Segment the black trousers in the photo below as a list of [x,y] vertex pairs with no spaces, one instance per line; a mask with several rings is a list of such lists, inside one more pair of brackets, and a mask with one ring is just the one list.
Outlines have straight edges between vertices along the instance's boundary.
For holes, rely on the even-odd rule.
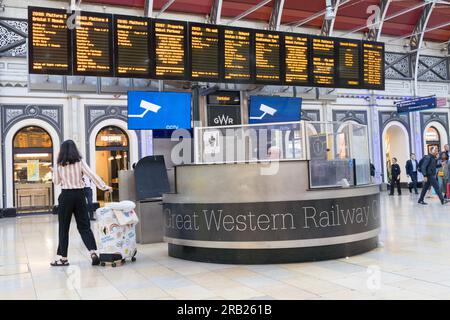
[[390,186],[390,194],[394,195],[394,189],[395,183],[397,186],[397,190],[399,195],[401,195],[400,179],[397,178],[399,177],[392,177],[391,183]]
[[425,195],[428,190],[430,187],[431,186],[433,187],[436,193],[439,197],[439,198],[442,203],[444,200],[443,196],[439,189],[439,185],[437,180],[435,176],[431,176],[427,177],[427,182],[424,183],[419,199],[419,202],[424,200]]
[[88,213],[84,189],[63,189],[58,199],[59,239],[57,254],[67,258],[69,239],[69,233],[72,214],[75,216],[78,230],[84,243],[88,250],[96,250],[97,248],[93,233],[90,228],[90,223]]
[[411,181],[409,185],[410,189],[414,189],[415,193],[417,193],[417,182],[418,184],[417,177],[417,172],[411,172],[410,176],[412,181]]
[[85,197],[87,201],[87,208],[91,219],[94,218],[93,201],[93,193],[92,188],[88,187],[84,187]]

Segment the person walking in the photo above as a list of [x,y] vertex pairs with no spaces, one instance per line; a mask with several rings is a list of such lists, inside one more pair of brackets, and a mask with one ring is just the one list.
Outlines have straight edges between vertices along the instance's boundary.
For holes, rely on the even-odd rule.
[[406,163],[405,170],[406,168],[406,175],[410,177],[411,181],[412,182],[408,183],[409,192],[412,193],[412,189],[414,189],[415,194],[418,194],[417,188],[417,184],[418,174],[417,172],[419,167],[418,162],[414,153],[411,153],[410,158]]
[[447,185],[449,178],[449,165],[448,158],[447,154],[444,152],[442,153],[441,154],[441,167],[438,171],[438,180],[440,188],[441,193],[444,195],[444,198],[448,198],[449,196],[447,193]]
[[401,195],[400,179],[400,175],[401,171],[400,167],[397,162],[397,158],[393,157],[395,158],[392,158],[391,175],[390,195],[394,195],[394,185],[397,185],[397,189],[398,195]]
[[85,245],[90,253],[92,261],[92,265],[97,265],[101,263],[96,252],[97,248],[94,236],[90,226],[84,189],[85,185],[82,178],[86,174],[94,183],[100,189],[110,191],[112,188],[106,185],[101,178],[96,175],[83,160],[75,144],[72,140],[67,140],[62,143],[57,160],[57,166],[53,173],[53,181],[55,185],[60,185],[62,190],[58,200],[59,241],[57,255],[61,257],[50,263],[53,266],[69,266],[68,257],[69,232],[72,215],[74,215],[76,220],[77,228]]
[[438,148],[434,146],[431,149],[429,154],[424,157],[423,162],[421,166],[421,171],[424,176],[424,185],[421,192],[418,203],[424,205],[428,204],[424,202],[424,198],[425,194],[431,185],[433,187],[440,200],[442,205],[443,205],[449,201],[445,200],[441,192],[440,193],[438,182],[436,178],[436,166],[437,164],[436,157],[438,154]]
[[92,182],[90,178],[85,174],[86,175],[83,175],[82,179],[84,183],[84,187],[85,197],[87,201],[87,207],[89,214],[90,219],[91,221],[95,221],[93,203],[93,197]]

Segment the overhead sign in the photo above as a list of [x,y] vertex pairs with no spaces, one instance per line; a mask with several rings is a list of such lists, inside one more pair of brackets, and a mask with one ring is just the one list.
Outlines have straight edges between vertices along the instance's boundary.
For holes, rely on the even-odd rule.
[[138,130],[163,129],[187,129],[191,128],[191,93],[160,92],[128,91],[128,129]]
[[437,107],[437,100],[435,96],[429,96],[425,97],[421,97],[409,100],[397,102],[395,104],[398,113],[405,113],[423,110],[432,109]]
[[285,122],[300,121],[301,117],[301,107],[302,99],[300,98],[283,97],[261,96],[250,96],[249,124],[260,123],[272,123]]

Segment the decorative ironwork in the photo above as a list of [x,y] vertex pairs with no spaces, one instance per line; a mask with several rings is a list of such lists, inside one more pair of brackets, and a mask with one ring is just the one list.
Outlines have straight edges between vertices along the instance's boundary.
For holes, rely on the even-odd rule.
[[342,122],[349,121],[354,121],[360,124],[367,125],[367,111],[363,110],[333,110],[332,114],[333,120],[334,121]]
[[411,65],[410,55],[409,54],[390,52],[385,52],[385,77],[388,79],[392,79],[409,80],[412,78]]
[[20,19],[16,19],[0,18],[0,56],[14,56],[25,57],[27,54],[27,47],[26,40],[28,36],[28,24],[26,20]]
[[447,57],[421,56],[419,57],[418,74],[418,80],[427,81],[445,81],[449,79],[449,74],[448,70],[449,66],[448,59]]

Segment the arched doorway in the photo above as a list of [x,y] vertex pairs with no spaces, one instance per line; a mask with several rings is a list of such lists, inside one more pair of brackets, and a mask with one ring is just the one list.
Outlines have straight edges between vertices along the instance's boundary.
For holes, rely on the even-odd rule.
[[[108,126],[101,129],[96,136],[95,148],[96,160],[96,172],[107,184],[113,187],[113,201],[118,201],[119,197],[118,190],[118,174],[119,170],[128,170],[129,166],[129,140],[127,135],[123,130],[116,126]],[[102,202],[110,199],[105,199],[105,195],[103,191],[98,191],[97,196],[97,201]]]
[[423,134],[423,140],[424,154],[428,153],[431,147],[437,146],[439,150],[443,150],[444,145],[448,143],[448,136],[445,127],[440,123],[435,121],[431,121],[425,128]]
[[383,152],[384,182],[388,182],[388,177],[390,174],[390,167],[392,163],[392,158],[397,158],[399,164],[401,169],[401,174],[400,178],[402,182],[408,182],[407,178],[406,173],[404,168],[407,160],[409,159],[410,153],[410,148],[409,135],[407,130],[404,125],[396,121],[392,121],[383,129],[382,140]]
[[52,174],[50,168],[53,162],[53,143],[50,134],[39,126],[28,126],[17,131],[13,138],[13,181],[14,205],[17,209],[17,213],[26,213],[49,212],[53,205],[53,193]]

